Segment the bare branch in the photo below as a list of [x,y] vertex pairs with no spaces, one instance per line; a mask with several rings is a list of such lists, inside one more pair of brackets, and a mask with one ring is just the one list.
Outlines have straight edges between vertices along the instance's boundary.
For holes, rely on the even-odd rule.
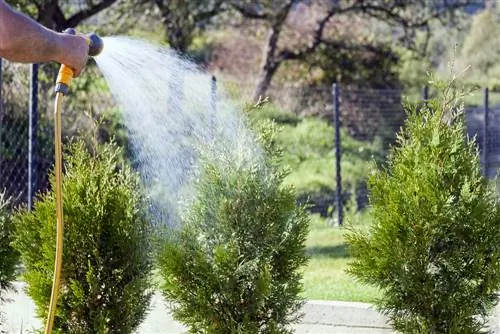
[[335,7],[331,7],[324,17],[318,21],[317,26],[314,32],[313,36],[313,40],[310,45],[306,48],[298,52],[294,52],[290,50],[284,49],[286,50],[281,51],[278,57],[278,62],[285,60],[298,59],[304,58],[306,55],[311,53],[315,51],[317,47],[321,44],[325,28],[330,19],[336,14],[338,9]]
[[103,0],[98,3],[78,12],[70,17],[70,18],[66,20],[66,27],[74,27],[86,19],[96,14],[102,10],[108,8],[118,0]]
[[[353,6],[351,10],[357,10],[377,19],[390,20],[404,27],[412,29],[423,28],[428,25],[432,20],[440,18],[446,13],[462,8],[473,3],[473,0],[455,1],[440,8],[438,8],[427,16],[418,18],[414,21],[410,18],[403,17],[399,11],[408,6],[408,3],[396,1],[389,6],[381,4],[374,4],[368,3],[362,0],[359,0],[358,3]],[[422,5],[427,7],[427,3]],[[430,3],[428,6],[433,6]]]

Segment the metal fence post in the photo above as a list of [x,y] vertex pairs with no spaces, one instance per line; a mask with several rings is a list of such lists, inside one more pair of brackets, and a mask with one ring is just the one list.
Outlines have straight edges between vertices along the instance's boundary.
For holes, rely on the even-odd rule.
[[4,191],[4,182],[1,171],[3,170],[3,160],[2,158],[4,153],[3,144],[3,97],[2,93],[3,81],[3,62],[1,57],[0,60],[0,192]]
[[336,206],[338,222],[339,226],[343,226],[343,214],[342,191],[341,164],[341,145],[340,122],[340,104],[339,87],[335,82],[332,88],[334,107],[334,115],[335,137],[335,149],[336,171]]
[[484,177],[488,177],[488,153],[489,131],[489,90],[486,86],[486,88],[484,88],[484,111],[483,134],[484,132],[483,139],[483,159]]
[[429,97],[429,88],[426,84],[426,86],[424,86],[422,94],[422,98],[424,102],[428,101]]
[[217,80],[215,76],[216,75],[213,75],[211,81],[211,110],[215,116],[217,106],[216,102],[217,96]]
[[28,150],[28,207],[31,211],[33,207],[33,201],[35,193],[37,190],[37,139],[38,117],[38,68],[39,70],[38,64],[34,64],[31,66],[30,77],[30,92],[29,111]]

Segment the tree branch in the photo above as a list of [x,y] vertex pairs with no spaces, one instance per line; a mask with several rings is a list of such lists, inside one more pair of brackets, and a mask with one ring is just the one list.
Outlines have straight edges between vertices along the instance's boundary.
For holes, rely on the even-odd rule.
[[338,50],[338,49],[354,51],[366,51],[370,52],[374,54],[381,55],[388,58],[392,61],[397,61],[399,58],[399,56],[391,50],[387,48],[382,47],[378,47],[374,45],[370,44],[350,44],[344,41],[328,41],[324,40],[320,42],[327,46]]
[[286,60],[297,59],[301,59],[306,55],[314,52],[317,47],[321,44],[323,36],[324,31],[327,24],[331,17],[337,13],[337,8],[331,7],[327,14],[322,19],[318,21],[317,26],[314,32],[313,39],[312,43],[308,47],[303,50],[298,52],[294,52],[290,50],[286,49],[280,52],[279,56],[277,61],[280,62]]
[[157,6],[162,13],[165,9],[165,6],[162,0],[154,0],[154,2]]
[[201,12],[196,15],[195,20],[196,22],[200,21],[204,21],[214,16],[223,11],[225,10],[221,8],[224,3],[224,0],[217,0],[211,10],[203,11]]
[[406,18],[399,13],[397,11],[406,7],[405,3],[396,1],[390,6],[379,5],[367,3],[362,0],[360,0],[357,5],[354,5],[353,8],[367,14],[372,17],[380,19],[389,19],[399,24],[404,27],[413,29],[418,28],[423,28],[429,24],[431,20],[441,17],[444,13],[459,9],[471,4],[474,0],[455,1],[448,5],[442,7],[444,8],[439,8],[431,14],[412,22],[410,18]]
[[109,7],[117,1],[118,0],[103,0],[98,3],[89,7],[89,8],[80,11],[73,15],[68,19],[67,18],[65,25],[67,26],[64,28],[70,27],[74,27],[76,26],[83,21],[88,18],[104,9],[108,8]]
[[308,47],[300,51],[296,52],[286,49],[281,51],[277,60],[278,62],[286,60],[302,59],[307,55],[315,51],[319,45],[326,42],[322,40],[325,28],[332,16],[346,13],[359,11],[378,19],[389,19],[406,29],[426,28],[429,24],[431,20],[438,18],[446,12],[461,8],[471,3],[473,0],[458,1],[436,11],[430,15],[416,22],[412,22],[398,13],[398,10],[405,8],[409,4],[402,1],[394,1],[391,5],[387,6],[387,4],[376,5],[366,2],[366,0],[358,0],[349,6],[344,8],[332,6],[325,16],[318,23],[313,36],[313,40]]
[[241,3],[241,0],[234,0],[236,1],[231,1],[231,6],[245,17],[247,18],[254,19],[267,20],[273,16],[268,13],[269,12],[260,11],[254,6],[250,5],[246,5]]
[[57,6],[52,16],[52,19],[55,24],[57,32],[63,29],[66,22],[66,20],[64,16],[64,14],[61,9],[60,6]]

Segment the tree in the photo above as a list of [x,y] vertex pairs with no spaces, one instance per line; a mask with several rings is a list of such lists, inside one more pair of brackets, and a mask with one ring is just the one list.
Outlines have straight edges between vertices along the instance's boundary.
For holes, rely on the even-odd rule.
[[[132,333],[146,316],[152,291],[150,276],[152,268],[151,224],[145,211],[145,198],[141,191],[139,176],[121,159],[121,150],[113,143],[95,147],[92,153],[88,152],[82,140],[71,145],[65,160],[65,178],[63,183],[64,203],[64,235],[63,264],[57,312],[55,316],[54,330],[63,333]],[[27,284],[27,292],[36,304],[38,316],[45,317],[50,302],[54,263],[54,247],[56,238],[55,179],[52,174],[51,181],[52,189],[39,196],[32,211],[23,208],[14,216],[15,228],[14,247],[18,250],[25,266],[24,279]]]
[[[342,16],[353,17],[362,17],[366,19],[374,19],[388,25],[401,44],[411,47],[416,30],[426,29],[430,23],[437,19],[443,19],[455,9],[460,8],[470,3],[472,0],[461,0],[442,5],[436,4],[431,5],[426,0],[408,1],[391,0],[387,1],[365,0],[337,1],[313,0],[308,1],[294,0],[281,0],[277,1],[259,0],[249,0],[245,1],[232,1],[231,5],[245,17],[249,19],[262,21],[268,28],[268,35],[254,95],[255,100],[266,93],[274,75],[284,62],[292,60],[302,60],[315,52],[322,44],[330,47],[332,52],[347,50],[351,48],[365,50],[381,54],[388,51],[377,40],[353,43],[335,38],[335,34],[328,28],[334,19]],[[294,20],[290,20],[291,15],[298,8],[305,5],[317,7],[317,19],[315,27],[301,37],[302,42],[285,45],[282,40],[284,30],[292,28],[299,18]]]
[[162,22],[165,28],[166,38],[171,48],[183,53],[187,51],[197,30],[201,29],[210,19],[219,13],[224,10],[224,6],[225,0],[192,0],[188,1],[182,0],[153,0],[160,12]]
[[[13,248],[11,243],[14,239],[14,224],[10,213],[8,210],[9,202],[1,192],[0,195],[0,273],[0,305],[9,301],[5,299],[5,293],[13,289],[12,283],[16,278],[16,268],[18,264],[19,257],[19,253]],[[0,310],[0,333],[2,333],[2,313]]]
[[277,146],[275,128],[267,125],[260,125],[259,142],[263,148],[263,158],[257,163],[237,163],[230,154],[214,159],[206,159],[197,186],[198,192],[194,201],[184,216],[182,227],[166,240],[158,256],[159,272],[163,279],[162,291],[166,299],[172,303],[174,317],[189,326],[192,333],[218,334],[247,333],[291,333],[289,326],[300,318],[299,311],[303,301],[299,294],[302,290],[301,269],[306,262],[305,241],[307,236],[309,219],[304,208],[297,206],[293,189],[283,185],[284,172],[280,166],[280,152]]
[[8,3],[29,15],[45,26],[57,31],[61,31],[70,27],[76,27],[85,20],[97,14],[117,2],[117,0],[97,0],[79,1],[77,4],[71,1],[51,0],[36,0],[32,1],[22,0],[7,0]]
[[500,74],[500,44],[498,40],[497,32],[500,28],[500,21],[498,13],[495,9],[490,8],[479,13],[474,16],[469,32],[465,39],[457,61],[460,67],[464,67],[470,66],[470,76],[467,78],[475,83],[483,85],[498,86],[500,82],[498,78]]
[[390,156],[387,167],[379,169],[370,176],[369,184],[373,223],[368,229],[349,231],[347,238],[354,261],[350,265],[350,273],[365,284],[372,284],[381,288],[383,295],[377,302],[378,307],[388,316],[397,332],[438,334],[443,333],[484,333],[488,313],[498,301],[497,292],[500,286],[500,248],[498,241],[500,234],[500,209],[497,196],[481,173],[479,154],[474,140],[464,140],[465,127],[463,119],[463,105],[459,99],[464,96],[455,89],[456,80],[447,86],[438,85],[439,98],[425,103],[407,105],[408,121],[398,137],[398,142]]

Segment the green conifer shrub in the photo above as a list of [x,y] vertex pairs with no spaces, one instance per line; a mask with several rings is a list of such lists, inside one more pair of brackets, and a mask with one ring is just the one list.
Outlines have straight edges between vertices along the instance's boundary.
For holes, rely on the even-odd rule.
[[[6,302],[5,297],[6,292],[13,289],[12,283],[16,277],[16,269],[19,259],[19,253],[11,246],[14,236],[14,227],[11,215],[8,209],[9,202],[0,192],[0,306]],[[0,331],[1,333],[2,318],[2,314],[0,311]]]
[[[143,197],[140,191],[138,176],[122,162],[120,149],[113,143],[97,146],[91,155],[82,142],[73,143],[65,156],[65,173],[63,181],[64,227],[64,244],[60,294],[55,319],[54,330],[63,333],[131,333],[143,321],[151,296],[150,274],[152,266],[150,240],[150,224],[143,209]],[[26,269],[24,276],[27,286],[27,293],[35,301],[38,317],[46,318],[52,286],[56,232],[55,192],[51,191],[38,197],[32,211],[22,210],[15,216],[16,234],[14,245],[19,251]],[[51,184],[54,189],[55,180],[52,175]]]
[[483,333],[487,313],[497,303],[497,292],[500,286],[500,212],[494,193],[482,176],[477,148],[473,140],[466,138],[459,92],[455,87],[455,80],[446,85],[438,85],[442,95],[423,106],[407,105],[408,120],[398,136],[397,145],[392,152],[386,168],[378,169],[369,179],[370,200],[373,211],[373,222],[368,231],[351,230],[347,235],[351,253],[355,260],[350,266],[350,273],[363,282],[381,287],[384,295],[376,304],[388,316],[394,328],[402,333]]
[[299,310],[303,302],[299,294],[302,288],[300,268],[306,263],[305,241],[308,231],[308,216],[302,207],[297,207],[293,189],[282,184],[286,174],[278,167],[279,153],[276,147],[274,127],[262,125],[258,142],[264,147],[265,156],[262,163],[238,167],[233,160],[205,161],[204,170],[197,185],[198,194],[185,215],[181,229],[171,235],[165,242],[158,256],[159,272],[164,280],[162,291],[166,299],[172,305],[174,317],[188,326],[191,333],[211,333],[215,334],[236,333],[291,333],[289,325],[300,318]]

